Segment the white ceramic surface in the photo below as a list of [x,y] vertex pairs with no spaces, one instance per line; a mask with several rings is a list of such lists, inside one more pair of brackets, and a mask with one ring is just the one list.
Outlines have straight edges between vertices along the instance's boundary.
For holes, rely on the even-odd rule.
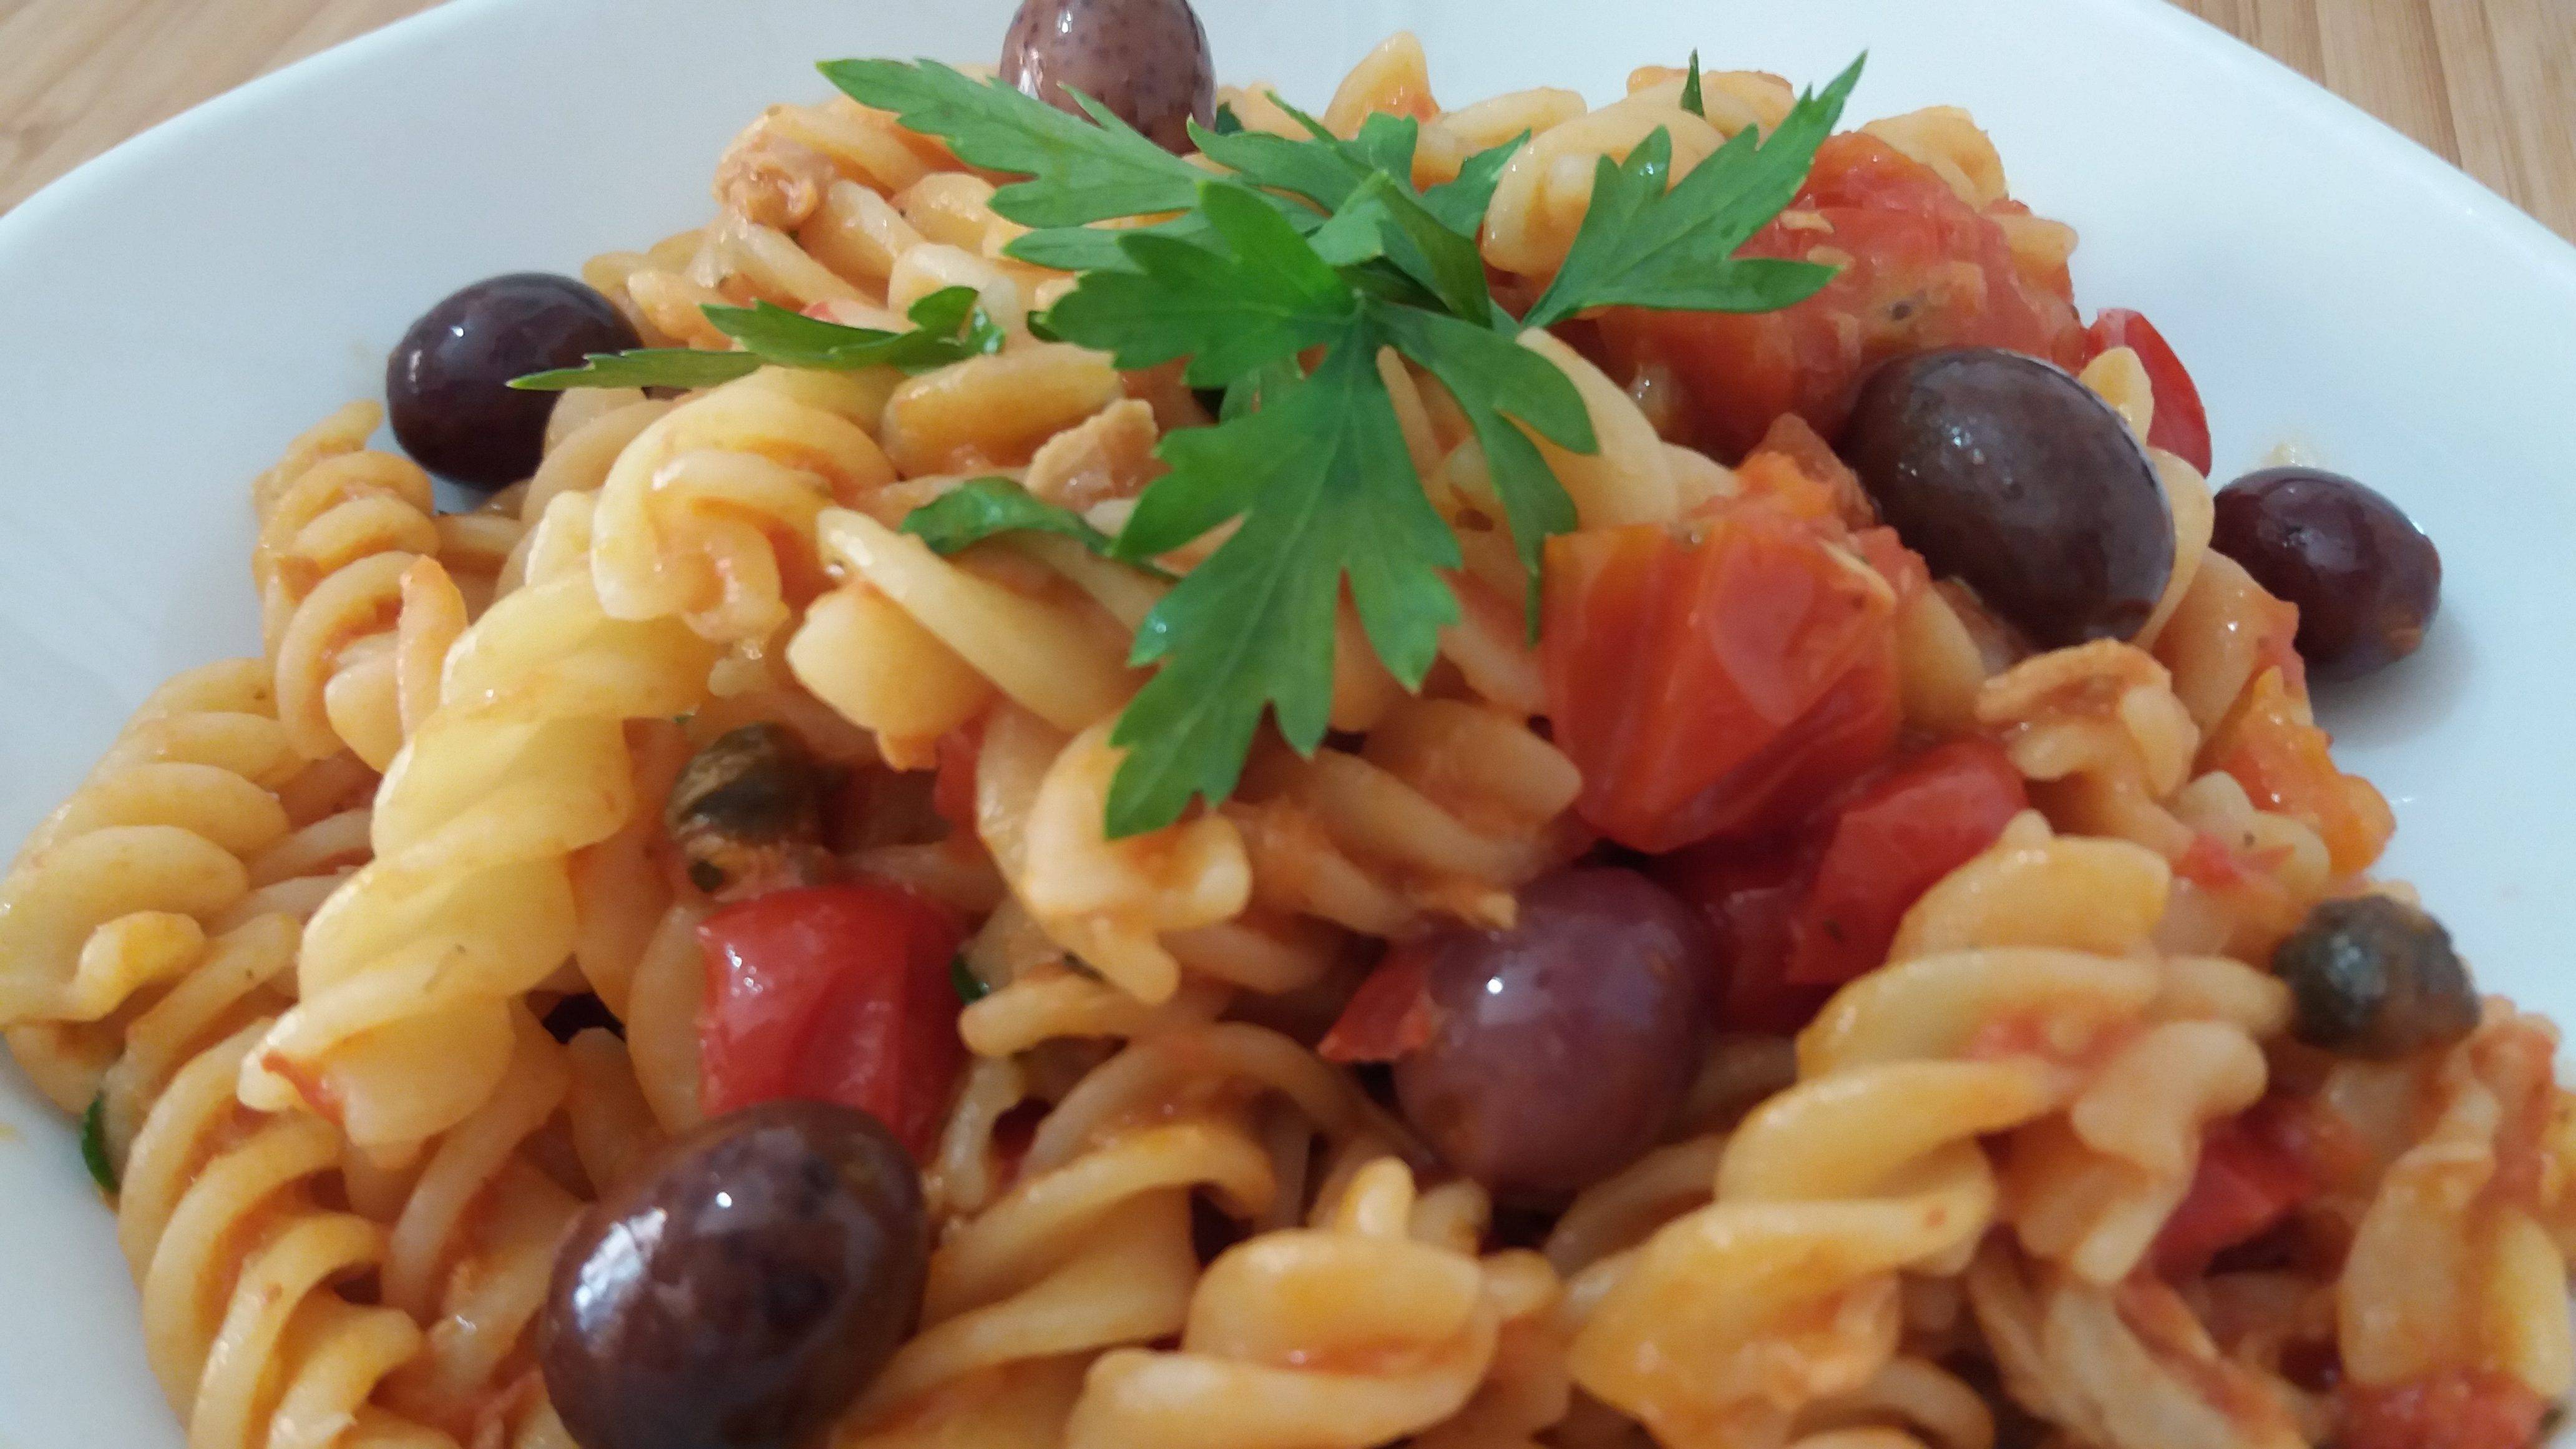
[[[2422,656],[2327,706],[2349,760],[2389,791],[2403,824],[2391,861],[2452,924],[2490,987],[2576,1018],[2560,923],[2576,885],[2576,756],[2563,722],[2576,712],[2576,430],[2576,250],[2373,120],[2158,0],[1835,0],[1722,8],[1691,0],[1200,0],[1221,69],[1319,104],[1347,65],[1395,27],[1424,36],[1441,96],[1461,99],[1546,81],[1612,97],[1632,65],[1705,56],[1819,82],[1864,47],[1873,56],[1854,119],[1945,101],[1968,105],[1999,139],[2018,196],[2081,229],[2080,299],[2146,309],[2194,369],[2209,404],[2223,477],[2290,443],[2393,494],[2441,541],[2449,569],[2444,613]],[[347,398],[376,392],[384,351],[418,310],[456,285],[501,270],[575,267],[589,252],[644,243],[703,217],[711,165],[730,134],[769,101],[820,94],[810,61],[855,53],[989,59],[1012,6],[1003,0],[461,0],[256,83],[132,142],[0,218],[0,825],[12,840],[70,788],[134,702],[176,668],[257,649],[245,483],[298,431]],[[66,1127],[0,1067],[0,1449],[159,1449],[180,1439],[144,1367],[131,1285]]]

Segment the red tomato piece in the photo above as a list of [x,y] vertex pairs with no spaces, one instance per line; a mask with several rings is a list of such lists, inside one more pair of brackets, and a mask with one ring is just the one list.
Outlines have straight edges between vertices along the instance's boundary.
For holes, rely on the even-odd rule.
[[2192,377],[2159,331],[2140,313],[2126,309],[2104,309],[2088,331],[2088,359],[2123,345],[2136,353],[2151,383],[2154,405],[2148,443],[2180,457],[2205,476],[2212,466],[2212,447],[2204,405]]
[[1894,765],[1820,820],[1822,846],[1796,920],[1784,979],[1800,985],[1839,985],[1882,965],[1904,914],[1933,885],[1990,846],[2028,802],[2022,775],[2000,747],[1982,738],[1956,740]]
[[983,729],[981,717],[939,738],[935,747],[936,769],[932,798],[935,812],[962,836],[972,838],[977,828],[976,783]]
[[776,1098],[820,1099],[860,1108],[878,1116],[921,1158],[930,1152],[965,1054],[955,1023],[960,1007],[949,972],[963,935],[949,912],[901,888],[868,881],[776,891],[721,910],[698,927],[709,979],[700,1024],[703,1108],[711,1116]]
[[1653,854],[1721,835],[1741,838],[1793,825],[1835,788],[1874,765],[1892,749],[1899,724],[1892,605],[1863,567],[1808,526],[1763,506],[1746,506],[1694,521],[1678,532],[1653,524],[1587,531],[1550,538],[1541,662],[1554,738],[1584,773],[1580,815],[1603,835]]
[[2267,1101],[2240,1115],[2212,1125],[2205,1133],[2197,1172],[2185,1196],[2165,1223],[2150,1252],[2155,1271],[2168,1277],[2189,1277],[2204,1272],[2216,1254],[2255,1238],[2278,1223],[2321,1188],[2318,1174],[2299,1150],[2290,1109]]
[[1743,314],[1612,309],[1600,318],[1599,335],[1611,371],[1622,378],[1660,367],[1680,386],[1673,434],[1730,460],[1746,455],[1781,414],[1797,413],[1829,439],[1839,433],[1863,374],[1889,358],[1938,347],[1989,346],[2014,349],[2075,369],[2087,355],[2066,269],[2016,254],[2006,228],[2028,210],[2006,201],[1981,211],[1957,195],[1936,173],[1873,136],[1849,132],[1825,140],[1796,200],[1738,250],[1741,256],[1816,260],[1838,268],[1823,291],[1786,310]]
[[2293,816],[2318,831],[2329,851],[2333,867],[2340,875],[2361,872],[2379,857],[2394,829],[2394,816],[2381,793],[2365,779],[2340,772],[2332,758],[2327,734],[2308,720],[2279,668],[2260,673],[2204,749],[2204,764],[2232,775],[2259,807]]
[[1710,925],[1724,975],[1714,1015],[1720,1030],[1781,1034],[1793,1033],[1811,1021],[1831,995],[1830,988],[1788,984],[1783,969],[1790,953],[1794,919],[1805,889],[1809,862],[1801,859],[1795,841],[1742,845],[1714,844],[1669,856],[1656,863],[1655,873],[1669,889],[1700,911]]
[[1336,1063],[1387,1062],[1399,1059],[1429,1041],[1435,1024],[1428,992],[1428,973],[1432,952],[1419,944],[1395,946],[1363,982],[1315,1050],[1323,1059]]
[[2484,1369],[2454,1369],[2390,1387],[2344,1386],[2342,1449],[2524,1449],[2536,1443],[2547,1405],[2539,1395],[2507,1373]]

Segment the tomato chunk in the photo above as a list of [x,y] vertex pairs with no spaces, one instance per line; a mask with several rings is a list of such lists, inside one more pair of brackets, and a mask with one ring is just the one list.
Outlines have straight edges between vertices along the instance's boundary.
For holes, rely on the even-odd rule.
[[2331,756],[2329,737],[2310,720],[2277,666],[2260,673],[2203,750],[2204,765],[2231,774],[2259,807],[2297,818],[2318,831],[2339,875],[2361,872],[2377,859],[2394,830],[2394,817],[2383,795],[2365,779],[2340,772]]
[[1960,197],[1938,174],[1875,137],[1851,132],[1824,141],[1798,197],[1738,251],[1743,256],[1815,260],[1838,268],[1822,292],[1786,309],[1765,313],[1663,312],[1613,308],[1599,319],[1601,343],[1614,376],[1659,368],[1678,386],[1679,406],[1669,431],[1728,460],[1744,456],[1781,414],[1798,414],[1829,439],[1839,433],[1863,374],[1888,358],[1943,346],[1994,346],[2025,352],[2074,369],[2087,354],[2065,267],[2016,254],[2007,227],[2028,212],[2008,201],[1981,210]]
[[1883,964],[1904,913],[1931,885],[1990,846],[2028,801],[2021,775],[1998,745],[1973,737],[1942,744],[1853,782],[1790,837],[1746,845],[1721,842],[1678,853],[1657,864],[1665,883],[1704,913],[1716,937],[1727,972],[1720,1003],[1720,1024],[1732,1030],[1789,1031],[1806,1024],[1833,989]]
[[1325,1060],[1337,1063],[1392,1062],[1428,1042],[1435,1025],[1428,990],[1428,970],[1432,953],[1418,944],[1395,946],[1363,982],[1315,1050]]
[[1792,950],[1794,924],[1806,887],[1810,862],[1802,859],[1794,840],[1745,844],[1716,843],[1669,856],[1655,864],[1658,878],[1709,921],[1722,973],[1714,1016],[1721,1031],[1791,1034],[1811,1021],[1832,993],[1830,987],[1797,985],[1786,981],[1784,968]]
[[2118,347],[2129,347],[2138,357],[2151,384],[2154,406],[2147,442],[2183,459],[2205,476],[2212,466],[2212,447],[2205,409],[2192,377],[2159,331],[2140,312],[2124,309],[2104,309],[2088,331],[2088,359]]
[[921,1158],[930,1152],[965,1053],[956,1028],[959,1004],[948,968],[963,939],[958,924],[945,910],[898,887],[864,881],[771,892],[720,911],[698,927],[707,970],[707,998],[700,1020],[703,1107],[710,1116],[776,1098],[816,1098],[865,1109],[884,1121]]
[[2211,1126],[2204,1135],[2198,1170],[2185,1196],[2160,1231],[2150,1255],[2157,1272],[2169,1277],[2188,1277],[2204,1272],[2216,1254],[2260,1236],[2318,1191],[2321,1184],[2314,1168],[2301,1156],[2286,1109],[2269,1102]]
[[2022,775],[1999,745],[1973,738],[1949,742],[1888,769],[1818,821],[1822,845],[1794,926],[1783,978],[1801,985],[1839,985],[1882,965],[1905,912],[1932,886],[1990,846],[2028,802]]
[[1833,790],[1887,756],[1899,726],[1893,612],[1888,590],[1856,558],[1823,540],[1813,528],[1767,507],[1746,505],[1672,529],[1643,525],[1578,532],[1549,539],[1541,663],[1555,741],[1581,769],[1585,787],[1576,809],[1589,824],[1622,844],[1654,854],[1720,835],[1746,837],[1794,824]]
[[2546,1404],[2538,1394],[2508,1374],[2484,1369],[2459,1369],[2388,1387],[2347,1386],[2343,1393],[2345,1417],[2342,1449],[2523,1449],[2537,1442]]

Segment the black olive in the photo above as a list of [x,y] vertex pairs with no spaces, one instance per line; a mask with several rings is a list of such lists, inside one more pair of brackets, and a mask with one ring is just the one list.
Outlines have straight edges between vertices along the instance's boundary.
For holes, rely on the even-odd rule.
[[1064,111],[1081,113],[1065,89],[1080,91],[1167,149],[1184,155],[1195,149],[1186,132],[1192,118],[1204,126],[1213,122],[1214,73],[1204,30],[1187,0],[1024,0],[1006,35],[999,74],[1005,82]]
[[458,483],[496,489],[531,475],[541,457],[544,429],[556,395],[512,389],[506,383],[531,373],[578,365],[586,355],[636,348],[640,342],[632,325],[603,295],[574,279],[550,274],[520,272],[479,281],[445,298],[413,323],[387,361],[386,390],[393,429],[402,447],[423,467]]
[[827,771],[791,730],[766,722],[739,727],[722,735],[691,759],[676,780],[665,807],[665,823],[695,885],[723,900],[789,886],[819,883],[828,865],[823,848],[823,804],[830,784]]
[[1456,930],[1433,943],[1427,985],[1434,1025],[1429,1040],[1395,1065],[1395,1085],[1405,1116],[1450,1165],[1515,1203],[1557,1202],[1617,1170],[1653,1144],[1681,1103],[1705,1051],[1713,951],[1698,916],[1662,888],[1632,870],[1589,868],[1563,871],[1524,888],[1513,930]]
[[2221,489],[2214,501],[2212,546],[2236,561],[2265,589],[2299,607],[2296,645],[2314,676],[2328,680],[2365,675],[2416,651],[2438,608],[2442,563],[2433,542],[2388,499],[2351,478],[2318,470],[2283,467],[2254,472]]
[[582,1031],[595,1028],[604,1028],[622,1039],[625,1034],[624,1025],[595,993],[585,991],[564,996],[545,1012],[540,1024],[557,1042],[568,1042]]
[[926,1273],[928,1235],[919,1179],[905,1148],[872,1115],[829,1103],[777,1100],[711,1120],[673,1143],[650,1171],[589,1208],[558,1257],[540,1337],[540,1364],[553,1407],[583,1449],[795,1449],[839,1414],[873,1379],[916,1321]]
[[2322,903],[2273,953],[2272,968],[2291,988],[2295,1004],[2293,1035],[2307,1044],[2345,1056],[2387,1061],[2458,1042],[2476,1028],[2481,1010],[2471,979],[2443,927],[2426,913],[2392,898],[2370,896]]
[[1935,574],[1956,577],[1975,590],[1984,603],[2044,648],[2131,637],[2148,621],[2174,568],[2174,526],[2155,466],[2118,414],[2074,377],[2042,360],[1998,349],[1969,348],[1933,351],[1893,360],[1867,378],[1840,447],[1889,524],[1926,559]]

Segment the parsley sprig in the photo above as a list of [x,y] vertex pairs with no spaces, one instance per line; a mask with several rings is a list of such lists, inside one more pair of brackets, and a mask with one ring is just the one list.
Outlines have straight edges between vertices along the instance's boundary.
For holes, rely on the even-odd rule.
[[[1443,573],[1460,567],[1459,544],[1418,477],[1378,360],[1388,349],[1439,380],[1475,432],[1536,604],[1543,540],[1577,526],[1576,509],[1535,440],[1585,454],[1598,445],[1572,380],[1517,338],[1601,307],[1762,312],[1802,301],[1829,280],[1828,268],[1733,253],[1791,200],[1859,75],[1861,62],[1797,104],[1767,138],[1745,131],[1676,182],[1669,134],[1656,130],[1619,161],[1598,162],[1590,210],[1556,278],[1519,318],[1492,292],[1476,240],[1500,176],[1526,137],[1470,158],[1453,182],[1415,185],[1420,126],[1408,118],[1373,116],[1349,139],[1290,108],[1305,138],[1220,126],[1192,132],[1212,170],[1167,153],[1086,97],[1075,98],[1088,120],[933,62],[827,62],[822,72],[850,96],[944,141],[966,164],[1016,177],[993,196],[995,212],[1031,229],[1008,249],[1017,259],[1079,273],[1078,284],[1036,323],[1048,335],[1112,354],[1124,369],[1182,361],[1189,385],[1225,394],[1217,424],[1168,433],[1157,449],[1166,467],[1107,549],[1141,564],[1231,526],[1221,545],[1174,585],[1139,629],[1131,660],[1158,667],[1119,719],[1111,738],[1128,752],[1110,791],[1107,828],[1114,837],[1155,829],[1231,794],[1265,716],[1292,748],[1311,753],[1329,727],[1336,614],[1347,596],[1375,653],[1402,684],[1418,688],[1459,605]],[[1080,535],[1089,525],[1003,489],[972,484],[935,503],[915,531],[957,545],[1016,527]],[[1695,60],[1685,97],[1699,101]]]
[[738,350],[658,348],[589,355],[581,366],[531,374],[510,381],[514,389],[552,391],[586,387],[708,387],[745,376],[766,365],[821,370],[855,370],[885,365],[916,373],[999,350],[1006,336],[983,310],[976,290],[958,285],[927,294],[908,310],[914,328],[901,332],[834,324],[762,301],[751,308],[707,305],[700,310],[712,325],[739,344]]

